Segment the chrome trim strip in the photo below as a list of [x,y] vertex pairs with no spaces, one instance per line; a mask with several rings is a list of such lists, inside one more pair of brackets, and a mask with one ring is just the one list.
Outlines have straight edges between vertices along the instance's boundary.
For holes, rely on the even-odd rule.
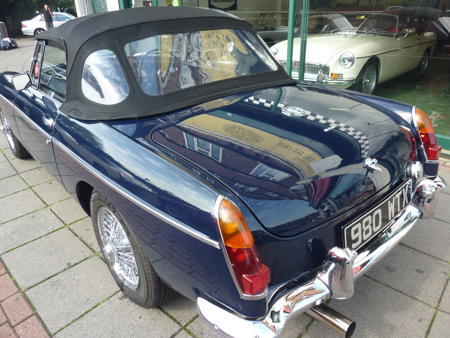
[[126,190],[92,167],[85,161],[56,139],[53,139],[53,144],[57,146],[66,154],[74,159],[87,170],[114,190],[133,203],[141,207],[150,213],[179,230],[211,246],[217,249],[221,249],[219,243],[197,230],[181,222],[169,215],[157,209],[132,193]]
[[166,222],[181,231],[205,243],[218,249],[220,249],[219,243],[206,235],[181,222],[161,211],[155,208],[130,192],[124,189],[92,167],[86,162],[60,142],[47,133],[28,116],[14,105],[14,109],[18,111],[28,123],[33,125],[36,129],[44,135],[62,150],[67,154],[79,162],[82,166],[123,196],[132,202],[143,208],[155,216]]
[[227,253],[222,234],[220,230],[219,217],[219,210],[221,202],[226,198],[220,194],[216,200],[213,213],[217,225],[218,231],[220,235],[220,247],[222,251],[231,276],[236,288],[239,292],[240,298],[248,300],[255,300],[262,299],[266,297],[268,293],[267,287],[264,292],[260,294],[256,295],[250,295],[243,293],[243,292],[238,282]]
[[[377,53],[366,56],[361,56],[355,58],[357,59],[369,58],[371,57],[385,54],[398,51],[403,51],[401,50],[412,48],[426,44],[434,44],[432,43],[438,41],[436,40],[431,40],[433,41],[428,41],[417,44],[410,45],[402,48],[395,48],[390,50]],[[435,49],[435,47],[433,46],[429,46],[430,48]]]

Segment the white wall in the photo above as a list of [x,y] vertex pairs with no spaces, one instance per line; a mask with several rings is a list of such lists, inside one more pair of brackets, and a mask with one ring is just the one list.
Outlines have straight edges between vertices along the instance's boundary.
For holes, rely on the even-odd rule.
[[106,0],[107,7],[108,11],[112,11],[119,10],[120,8],[119,4],[119,0]]
[[78,18],[79,17],[91,14],[93,14],[93,12],[90,0],[74,0],[77,14]]

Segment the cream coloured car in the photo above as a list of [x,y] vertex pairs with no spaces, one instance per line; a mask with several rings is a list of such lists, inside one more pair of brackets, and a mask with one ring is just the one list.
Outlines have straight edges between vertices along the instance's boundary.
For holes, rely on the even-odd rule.
[[[422,22],[405,15],[382,13],[374,13],[366,16],[363,22],[357,27],[334,31],[330,33],[309,36],[307,41],[306,60],[304,80],[347,88],[351,87],[365,93],[372,93],[377,85],[407,72],[415,71],[417,77],[423,76],[427,70],[436,42],[436,33],[426,31],[426,25]],[[271,47],[272,52],[282,64],[286,64],[287,54],[287,41],[283,41]],[[293,77],[298,78],[298,67],[300,51],[300,38],[294,38],[293,67]]]

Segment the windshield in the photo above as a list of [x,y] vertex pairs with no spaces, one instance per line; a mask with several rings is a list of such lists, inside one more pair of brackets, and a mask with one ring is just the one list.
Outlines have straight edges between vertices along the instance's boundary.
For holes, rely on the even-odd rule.
[[366,17],[366,18],[356,30],[356,33],[376,34],[385,35],[389,35],[393,36],[394,34],[398,32],[398,16],[394,15],[386,14],[372,14]]
[[125,45],[125,52],[134,74],[141,88],[145,94],[152,96],[159,96],[187,88],[227,79],[271,72],[278,69],[276,64],[266,51],[259,40],[252,34],[243,30],[219,29],[173,34],[156,35],[130,42]]

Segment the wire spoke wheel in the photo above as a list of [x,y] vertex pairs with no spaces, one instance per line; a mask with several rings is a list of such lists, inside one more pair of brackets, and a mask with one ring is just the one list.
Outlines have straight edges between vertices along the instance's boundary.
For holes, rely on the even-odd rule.
[[377,71],[374,65],[371,64],[366,67],[362,76],[362,78],[361,89],[363,93],[371,94],[375,88],[377,81]]
[[115,215],[112,210],[104,206],[99,208],[97,216],[97,222],[102,243],[103,252],[111,267],[122,283],[132,290],[136,290],[139,285],[139,272],[132,246],[123,226]]

